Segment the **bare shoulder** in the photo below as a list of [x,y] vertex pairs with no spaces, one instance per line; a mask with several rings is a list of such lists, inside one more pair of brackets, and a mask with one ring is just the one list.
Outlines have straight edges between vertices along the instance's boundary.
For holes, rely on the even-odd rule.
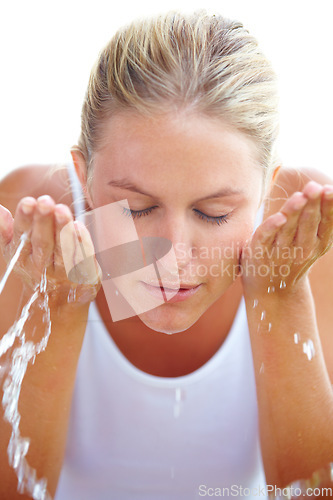
[[[333,247],[325,255],[321,257],[314,263],[309,272],[309,277],[315,305],[317,321],[327,367],[333,385],[333,337],[332,333],[333,317]],[[286,199],[295,191],[301,191],[308,181],[313,180],[323,185],[328,184],[333,184],[333,179],[318,170],[312,169],[280,169],[266,205],[265,216],[266,217],[280,209]]]
[[25,196],[31,196],[35,198],[46,194],[52,197],[56,203],[63,203],[71,207],[72,203],[72,198],[69,179],[67,169],[65,165],[27,165],[14,170],[1,180],[0,185],[0,203],[10,210],[14,216],[17,203]]

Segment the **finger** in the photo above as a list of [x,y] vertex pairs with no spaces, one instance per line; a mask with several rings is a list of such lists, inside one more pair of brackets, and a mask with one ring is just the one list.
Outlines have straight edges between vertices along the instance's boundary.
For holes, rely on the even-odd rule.
[[294,239],[296,232],[300,214],[302,210],[308,201],[304,194],[300,192],[295,192],[287,201],[283,206],[280,211],[287,217],[287,221],[281,228],[276,235],[275,244],[281,248],[285,247],[289,247],[292,243]]
[[79,259],[79,263],[77,267],[78,271],[80,275],[80,283],[89,284],[96,284],[100,281],[101,277],[101,271],[99,266],[95,257],[95,251],[93,243],[89,232],[87,228],[83,224],[76,220],[74,224],[75,228],[76,236],[79,242],[80,250],[84,258],[81,262],[81,256]]
[[[37,202],[33,197],[25,197],[18,203],[15,214],[14,222],[14,226],[13,245],[17,246],[19,240],[24,232],[30,236],[31,232],[34,214],[36,208]],[[21,258],[23,258],[31,253],[31,244],[28,239],[21,253]]]
[[10,243],[13,237],[13,218],[9,210],[0,204],[0,243],[2,252],[5,253],[7,245]]
[[304,195],[309,199],[315,199],[319,196],[318,195],[322,193],[323,189],[323,185],[320,184],[314,181],[309,181],[306,185],[303,190]]
[[60,233],[60,243],[67,276],[69,280],[75,283],[86,284],[96,284],[100,279],[100,272],[95,257],[93,244],[88,231],[83,224],[78,221],[72,221],[64,226]]
[[277,234],[280,229],[287,221],[287,217],[281,212],[277,212],[266,219],[256,230],[252,240],[252,246],[256,247],[259,245],[270,246],[273,244]]
[[26,197],[21,199],[17,206],[15,214],[14,237],[16,241],[20,238],[23,233],[30,233],[32,224],[35,208],[36,210],[37,201],[32,197]]
[[32,259],[38,270],[41,271],[50,265],[51,261],[53,261],[54,239],[54,210],[55,204],[51,197],[46,195],[38,198],[36,208],[34,214],[31,236],[32,254]]
[[303,247],[306,253],[307,248],[309,253],[314,249],[317,243],[317,237],[318,227],[321,217],[321,195],[323,190],[323,186],[315,182],[311,181],[306,186],[303,191],[308,200],[300,215],[297,230],[295,237],[295,242],[296,246]]
[[54,211],[55,219],[55,237],[54,260],[54,269],[57,275],[66,274],[64,267],[64,263],[63,254],[60,235],[64,227],[68,224],[73,224],[73,219],[72,214],[68,206],[61,204],[57,204]]
[[321,241],[324,247],[331,245],[333,237],[333,185],[325,185],[321,202],[321,218],[318,229],[317,236]]

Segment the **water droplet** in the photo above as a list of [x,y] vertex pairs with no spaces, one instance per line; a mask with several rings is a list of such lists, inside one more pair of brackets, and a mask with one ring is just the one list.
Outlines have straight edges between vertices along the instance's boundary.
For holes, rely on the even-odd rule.
[[35,486],[33,492],[33,498],[37,500],[41,500],[45,498],[47,484],[45,479],[43,478],[35,483]]
[[274,293],[275,291],[275,287],[273,286],[269,286],[267,289],[267,293]]
[[30,468],[29,474],[27,480],[27,490],[31,496],[32,492],[33,494],[34,486],[35,484],[37,479],[36,477],[36,473],[35,469]]
[[272,325],[269,321],[268,326],[268,332],[270,332],[272,327]]
[[284,280],[281,280],[280,283],[279,287],[281,288],[279,289],[283,289],[286,288],[286,284]]
[[303,343],[303,353],[305,353],[308,358],[309,362],[314,357],[315,353],[314,345],[312,340],[310,338],[308,341]]
[[264,372],[264,364],[262,361],[259,372],[261,374],[265,373]]
[[67,302],[69,303],[77,301],[76,300],[76,289],[71,288],[69,291],[67,298]]
[[173,410],[174,418],[178,418],[180,416],[181,408],[185,399],[185,391],[184,391],[179,387],[178,386],[175,390],[175,402]]
[[297,332],[295,332],[294,335],[294,343],[297,344],[299,343],[300,337],[299,333]]
[[258,299],[254,299],[253,305],[253,309],[257,307],[258,305]]
[[266,317],[266,311],[265,310],[261,312],[261,318],[260,318],[262,322]]
[[27,453],[29,448],[30,443],[29,439],[25,438],[22,438],[17,444],[14,453],[12,464],[12,465],[15,470],[18,466],[21,458],[22,457],[26,456]]
[[118,289],[117,291],[116,289],[115,293],[118,297],[119,294]]

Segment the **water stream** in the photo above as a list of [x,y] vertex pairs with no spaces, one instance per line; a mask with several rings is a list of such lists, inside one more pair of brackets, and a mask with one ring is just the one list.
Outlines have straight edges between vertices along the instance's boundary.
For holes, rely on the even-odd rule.
[[[36,287],[31,297],[23,308],[19,318],[3,336],[0,340],[0,359],[7,353],[7,358],[1,372],[5,377],[3,384],[3,395],[2,404],[4,411],[3,418],[11,425],[11,435],[7,450],[9,464],[15,471],[18,481],[17,489],[19,493],[29,495],[35,500],[52,500],[47,490],[47,482],[45,478],[38,479],[35,470],[28,463],[26,458],[29,448],[30,442],[29,438],[21,436],[20,427],[20,421],[21,417],[18,408],[19,398],[23,379],[29,363],[34,363],[36,356],[45,350],[51,331],[51,322],[48,301],[46,270],[41,278],[41,282]],[[36,342],[26,340],[25,331],[26,322],[31,315],[31,307],[35,302],[43,312],[43,324],[45,324],[45,330],[40,341]],[[27,238],[23,236],[17,249],[0,283],[0,294],[3,289],[7,280],[17,261]]]

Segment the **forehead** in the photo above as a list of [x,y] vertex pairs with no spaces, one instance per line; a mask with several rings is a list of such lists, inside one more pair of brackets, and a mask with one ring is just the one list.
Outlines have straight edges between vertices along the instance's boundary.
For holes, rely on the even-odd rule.
[[207,185],[214,188],[217,179],[230,184],[237,182],[247,183],[253,180],[254,175],[260,178],[262,171],[257,160],[257,150],[253,141],[248,137],[223,121],[196,114],[182,112],[158,114],[151,116],[144,116],[128,111],[116,114],[105,122],[98,151],[94,154],[95,173],[110,177],[125,176],[137,180],[143,179],[150,184],[180,181],[184,187],[188,182]]

